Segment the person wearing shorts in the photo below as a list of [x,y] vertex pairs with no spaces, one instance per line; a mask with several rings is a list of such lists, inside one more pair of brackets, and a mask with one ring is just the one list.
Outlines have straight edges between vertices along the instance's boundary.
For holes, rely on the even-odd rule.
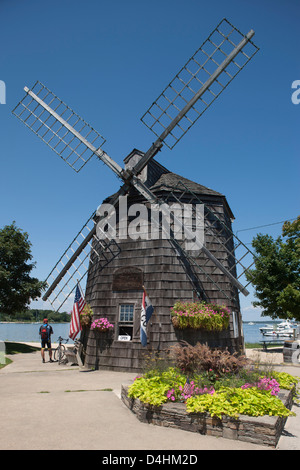
[[51,325],[48,324],[48,320],[49,319],[45,318],[39,330],[39,334],[41,337],[41,350],[42,362],[45,363],[45,347],[47,346],[49,353],[50,362],[53,362],[52,358],[51,339],[51,335],[53,334],[53,330],[51,326]]

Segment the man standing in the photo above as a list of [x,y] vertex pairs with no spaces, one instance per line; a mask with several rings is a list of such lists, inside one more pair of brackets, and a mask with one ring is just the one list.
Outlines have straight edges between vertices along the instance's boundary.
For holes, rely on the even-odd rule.
[[49,325],[48,324],[48,320],[49,319],[45,318],[39,330],[39,334],[41,337],[41,350],[42,362],[45,363],[45,348],[46,344],[49,352],[50,363],[51,362],[53,362],[52,358],[51,339],[51,335],[53,334],[53,330],[51,326]]

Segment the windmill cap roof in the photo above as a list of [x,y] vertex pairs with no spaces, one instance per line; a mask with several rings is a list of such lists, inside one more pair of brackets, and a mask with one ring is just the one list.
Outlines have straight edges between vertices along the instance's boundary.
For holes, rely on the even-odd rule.
[[[147,173],[146,180],[144,180],[146,186],[155,193],[161,191],[182,191],[186,188],[187,189],[196,195],[200,196],[205,196],[220,199],[220,197],[227,208],[230,218],[234,219],[234,216],[226,199],[225,195],[212,189],[176,174],[167,169],[153,158],[152,157],[147,166]],[[138,149],[133,149],[124,159],[125,165],[130,165],[130,159],[135,158],[132,161],[133,165],[146,154]]]
[[181,176],[171,172],[167,172],[169,173],[162,174],[158,180],[151,187],[152,190],[156,190],[158,189],[165,190],[178,188],[180,191],[180,184],[183,189],[184,185],[189,190],[197,194],[210,195],[221,196],[225,197],[223,194],[193,181]]

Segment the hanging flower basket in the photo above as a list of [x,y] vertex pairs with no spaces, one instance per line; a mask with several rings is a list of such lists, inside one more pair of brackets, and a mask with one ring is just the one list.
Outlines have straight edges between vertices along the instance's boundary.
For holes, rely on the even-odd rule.
[[87,328],[90,327],[92,319],[93,313],[93,312],[90,305],[88,304],[86,304],[80,314],[80,321],[81,325],[83,328]]
[[94,320],[91,325],[91,330],[92,330],[99,332],[108,332],[113,330],[114,326],[114,325],[109,322],[107,318],[101,318]]
[[221,331],[228,328],[229,325],[230,311],[227,307],[203,302],[187,302],[177,301],[171,309],[171,320],[174,328],[183,329],[191,328],[194,329],[203,329],[209,331]]

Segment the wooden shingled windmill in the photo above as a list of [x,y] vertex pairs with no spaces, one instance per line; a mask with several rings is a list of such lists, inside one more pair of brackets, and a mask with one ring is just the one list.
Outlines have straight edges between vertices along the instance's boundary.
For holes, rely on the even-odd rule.
[[[111,341],[100,341],[91,330],[85,334],[86,354],[86,365],[121,370],[137,370],[141,367],[142,347],[139,336],[142,290],[145,285],[157,313],[148,327],[148,347],[163,350],[182,338],[181,333],[175,330],[170,319],[170,309],[177,300],[191,301],[200,299],[228,306],[231,310],[230,327],[219,333],[205,333],[200,330],[189,338],[191,343],[198,341],[207,342],[212,346],[227,347],[232,351],[240,351],[244,348],[238,292],[248,295],[244,274],[253,262],[251,251],[232,233],[231,224],[233,215],[224,195],[173,173],[154,159],[165,143],[171,150],[181,138],[259,50],[252,41],[254,30],[244,35],[224,18],[142,117],[142,122],[153,131],[157,138],[145,153],[135,149],[125,159],[124,169],[102,150],[105,140],[101,135],[48,89],[38,81],[31,89],[25,87],[26,95],[12,112],[78,173],[94,154],[111,169],[123,183],[117,193],[107,198],[90,217],[61,257],[47,278],[48,287],[42,299],[49,300],[57,311],[73,292],[78,281],[86,279],[85,298],[94,311],[94,318],[107,317],[115,326]],[[155,209],[162,215],[155,221],[158,237],[150,236],[148,215],[144,227],[144,237],[122,237],[123,222],[120,218],[122,206],[126,202],[129,218],[134,214],[130,210],[136,202]],[[205,239],[197,240],[192,229],[199,216],[201,220]],[[193,208],[188,223],[178,215],[187,205]],[[165,237],[164,217],[171,219],[171,229]],[[167,212],[171,204],[175,204],[178,212]],[[118,220],[113,232],[106,228],[112,226],[112,220]],[[187,243],[187,238],[195,242],[193,248]],[[195,211],[195,206],[203,208],[200,212]],[[186,236],[176,236],[180,232]]]

